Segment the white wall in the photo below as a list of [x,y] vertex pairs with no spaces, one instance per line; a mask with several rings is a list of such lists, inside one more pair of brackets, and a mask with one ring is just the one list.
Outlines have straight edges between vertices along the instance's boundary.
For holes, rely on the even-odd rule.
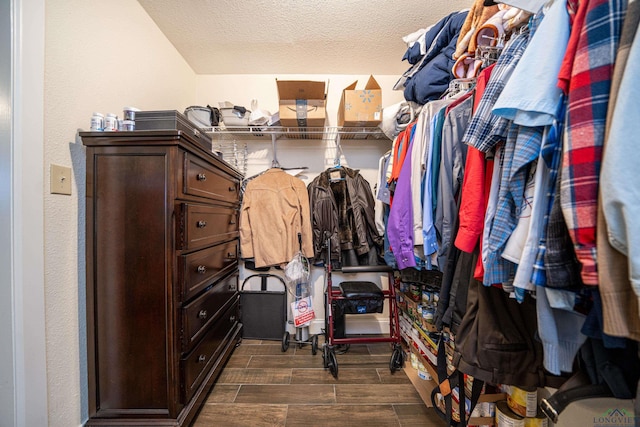
[[[49,427],[79,426],[87,417],[85,320],[84,201],[85,152],[77,134],[77,130],[88,130],[92,111],[122,113],[122,107],[131,105],[143,109],[182,109],[192,102],[195,92],[195,74],[136,1],[128,0],[97,1],[93,0],[51,0],[46,2],[46,41],[44,163],[45,254],[46,318],[49,418]],[[48,194],[49,168],[50,163],[73,167],[72,196]]]

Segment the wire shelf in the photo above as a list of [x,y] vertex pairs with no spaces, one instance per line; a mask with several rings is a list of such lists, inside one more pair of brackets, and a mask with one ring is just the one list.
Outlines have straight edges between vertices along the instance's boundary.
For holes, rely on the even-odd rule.
[[342,139],[378,139],[388,141],[389,139],[380,128],[376,127],[283,127],[279,126],[263,127],[228,127],[212,127],[202,128],[203,131],[213,138],[222,139],[236,139],[241,140],[264,139],[268,139],[284,137],[290,139],[330,139],[335,140],[338,136]]
[[337,146],[335,162],[338,162],[341,151],[340,144],[342,140],[379,140],[385,142],[390,141],[386,134],[378,127],[283,127],[279,126],[263,127],[209,127],[201,128],[212,140],[214,151],[221,153],[223,159],[246,176],[248,167],[248,144],[252,141],[272,141],[272,167],[279,167],[277,156],[277,140],[283,138],[294,140],[303,140],[307,139],[333,141]]

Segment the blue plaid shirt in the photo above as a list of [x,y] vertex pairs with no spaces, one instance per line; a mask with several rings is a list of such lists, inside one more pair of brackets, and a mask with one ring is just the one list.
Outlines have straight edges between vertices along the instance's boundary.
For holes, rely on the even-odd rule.
[[[497,62],[475,113],[463,138],[465,142],[482,152],[490,152],[498,142],[505,140],[504,161],[501,177],[497,208],[488,237],[483,243],[487,253],[484,266],[484,285],[501,284],[508,285],[512,280],[515,273],[516,264],[502,258],[501,254],[508,239],[516,225],[528,170],[527,159],[537,157],[541,141],[542,129],[513,125],[510,120],[493,114],[492,108],[524,52],[529,40],[529,34],[523,33],[516,36],[505,46]],[[525,153],[516,153],[524,148]]]
[[493,149],[497,143],[505,139],[511,121],[505,118],[494,115],[492,110],[495,103],[525,50],[530,36],[526,32],[512,38],[503,49],[496,63],[481,99],[465,133],[463,137],[464,142],[485,153]]
[[537,286],[546,286],[546,277],[545,262],[547,226],[556,194],[558,173],[562,157],[562,142],[563,128],[565,116],[566,100],[563,98],[560,103],[560,110],[558,118],[551,127],[547,138],[543,143],[541,150],[541,158],[549,169],[547,188],[547,207],[535,262],[533,268],[531,283]]
[[524,198],[524,192],[531,164],[538,157],[542,141],[543,127],[533,127],[519,126],[514,124],[510,128],[505,145],[504,159],[497,206],[492,225],[488,238],[483,244],[487,246],[488,254],[485,264],[484,284],[488,285],[511,282],[515,273],[515,264],[505,259],[501,255],[508,240],[516,226]]
[[542,141],[543,127],[533,127],[519,126],[514,124],[511,128],[505,146],[505,161],[502,173],[497,207],[489,237],[483,244],[487,245],[489,253],[485,267],[485,284],[502,283],[512,280],[515,273],[515,264],[501,257],[507,242],[517,225],[520,211],[523,207],[525,189],[531,164],[538,158]]

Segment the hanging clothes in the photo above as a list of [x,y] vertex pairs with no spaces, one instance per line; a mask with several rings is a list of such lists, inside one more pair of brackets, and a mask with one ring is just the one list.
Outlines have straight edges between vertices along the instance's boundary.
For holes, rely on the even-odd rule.
[[597,198],[606,117],[614,63],[627,4],[626,0],[590,0],[587,8],[584,26],[581,31],[569,81],[568,104],[562,165],[561,198],[562,211],[575,247],[576,255],[582,266],[581,274],[585,285],[597,285],[596,230]]
[[417,266],[416,258],[414,254],[414,250],[413,215],[412,204],[415,203],[411,190],[410,182],[412,169],[411,164],[413,153],[414,140],[412,139],[409,143],[404,167],[401,169],[397,183],[393,203],[390,208],[389,217],[387,223],[387,233],[390,246],[396,261],[397,266],[400,270]]
[[[455,246],[459,249],[469,253],[473,252],[476,246],[480,244],[484,228],[484,218],[489,198],[490,180],[493,172],[494,162],[492,158],[487,158],[483,152],[468,144],[464,178],[461,189],[461,200],[459,210],[459,228],[454,241]],[[477,79],[474,98],[473,115],[465,133],[469,131],[471,124],[478,115],[479,106],[491,77],[495,64],[492,64],[481,72]],[[481,280],[484,273],[481,256],[477,261],[475,277]],[[464,134],[462,140],[464,141]]]
[[[514,151],[519,129],[513,128],[510,120],[494,115],[491,111],[505,85],[522,56],[528,43],[529,37],[527,33],[515,35],[506,45],[492,72],[491,77],[465,135],[464,140],[471,146],[484,153],[490,153],[498,142],[505,141],[505,162],[509,162]],[[484,285],[501,284],[507,282],[514,269],[510,262],[499,257],[503,246],[510,233],[509,215],[498,215],[500,212],[496,210],[497,214],[493,219],[491,230],[495,239],[495,244],[491,247],[491,241],[481,243],[491,248],[495,248],[496,252],[489,251],[489,257],[484,264]],[[510,170],[510,165],[505,163],[502,176]],[[507,190],[501,187],[499,191],[504,192]],[[504,193],[505,198],[509,193]]]
[[[522,56],[500,95],[496,101],[492,110],[493,114],[512,120],[515,124],[530,127],[551,125],[557,119],[558,103],[561,96],[561,91],[557,84],[557,77],[566,51],[570,33],[569,18],[565,3],[561,1],[554,1],[544,15],[537,27],[531,30],[530,39]],[[537,90],[529,90],[533,81]]]
[[433,219],[434,209],[434,186],[433,182],[436,178],[439,171],[440,152],[442,137],[442,126],[444,122],[444,113],[449,105],[455,102],[457,98],[448,98],[448,99],[429,102],[423,108],[425,116],[422,156],[419,163],[421,172],[417,184],[413,185],[412,191],[419,195],[415,198],[420,201],[418,208],[414,207],[414,233],[420,236],[419,242],[423,245],[424,258],[428,258],[438,250],[437,237]]
[[393,195],[395,191],[396,184],[403,166],[415,128],[416,123],[415,121],[411,123],[402,131],[398,135],[394,140],[392,150],[392,154],[387,171],[387,186],[390,198],[389,205],[391,205],[393,201]]
[[475,35],[477,30],[494,15],[499,11],[498,5],[484,6],[484,0],[475,0],[460,30],[459,37],[457,38],[455,51],[452,56],[456,60],[468,52],[475,52],[475,46],[469,47],[473,39],[475,43]]
[[[620,135],[622,128],[626,133],[631,124],[626,115],[625,104],[632,100],[632,94],[637,84],[630,79],[639,70],[640,44],[637,28],[640,21],[640,2],[629,2],[624,23],[612,81],[612,88],[607,119],[607,135],[605,139],[601,177],[601,188],[598,209],[597,237],[598,277],[603,307],[603,329],[605,333],[640,341],[640,316],[639,312],[640,288],[632,282],[629,267],[629,253],[620,252],[609,241],[609,220],[604,213],[603,198],[611,203],[611,199],[619,190],[620,181],[612,180],[611,167],[614,171],[618,166],[607,153],[607,146],[614,144],[624,144],[625,140]],[[616,214],[613,219],[618,220],[622,209],[613,207],[613,203],[608,210],[610,215]],[[626,73],[627,63],[632,47],[635,53],[632,59],[637,62],[631,62],[629,74]],[[625,91],[619,90],[623,80],[625,81]],[[622,148],[618,146],[613,148],[614,153]],[[602,195],[609,191],[614,191],[606,196]],[[617,106],[619,95],[621,106]],[[628,200],[626,194],[622,200]],[[618,112],[615,119],[614,112]]]
[[317,176],[307,187],[311,209],[311,219],[313,235],[313,251],[315,262],[327,260],[325,242],[327,238],[331,238],[331,250],[330,259],[346,266],[369,265],[376,265],[380,263],[379,257],[382,253],[383,243],[383,237],[377,232],[374,208],[375,203],[371,186],[358,171],[347,167],[343,166],[337,168],[329,168]]
[[449,14],[438,22],[425,33],[423,44],[429,47],[424,55],[420,55],[420,49],[408,49],[404,57],[412,65],[403,75],[394,87],[395,91],[404,89],[404,96],[406,100],[422,105],[439,98],[446,92],[449,82],[452,78],[451,69],[454,64],[453,55],[460,30],[467,16],[468,11],[462,11]]
[[442,132],[441,158],[435,195],[435,202],[434,225],[436,229],[438,238],[438,267],[443,271],[449,251],[453,243],[453,239],[456,233],[453,229],[457,221],[459,201],[463,179],[467,153],[467,145],[462,142],[462,136],[471,117],[473,104],[473,92],[469,92],[466,96],[462,97],[458,103],[450,105],[446,114]]
[[493,286],[486,286],[471,278],[468,289],[466,311],[457,332],[453,361],[453,365],[463,372],[476,378],[492,384],[509,384],[524,387],[544,387],[546,383],[543,366],[543,354],[540,342],[536,338],[537,330],[535,301],[529,294],[521,304],[517,302],[501,289]]
[[[602,242],[598,242],[598,261],[604,264],[599,270],[601,280],[600,287],[603,305],[604,331],[613,335],[640,340],[640,319],[637,312],[640,301],[640,252],[636,244],[640,209],[637,184],[638,168],[634,161],[637,155],[637,144],[632,144],[639,129],[638,116],[638,91],[637,77],[640,72],[640,33],[637,29],[640,12],[637,2],[630,4],[625,23],[618,57],[621,61],[620,66],[619,88],[615,94],[616,101],[611,116],[611,120],[602,163],[601,184],[602,214],[605,227],[599,235],[603,237]],[[600,252],[600,248],[605,241],[610,246],[609,250]],[[616,76],[618,73],[618,60],[616,60]],[[626,52],[629,52],[624,66]],[[616,260],[612,265],[606,263]]]
[[290,175],[279,168],[271,168],[264,173],[248,182],[242,202],[240,221],[240,243],[242,258],[254,258],[256,268],[278,265],[289,262],[300,250],[300,245],[298,241],[298,234],[302,235],[302,250],[306,257],[313,253],[309,200],[304,182],[300,179]]
[[411,169],[408,173],[410,184],[410,190],[414,201],[411,205],[412,209],[413,229],[413,244],[416,249],[416,255],[423,258],[435,251],[435,238],[428,242],[428,248],[423,248],[425,236],[423,218],[423,209],[425,204],[425,200],[423,194],[425,190],[426,181],[430,166],[429,161],[429,154],[433,149],[434,139],[439,136],[435,131],[433,124],[435,118],[440,110],[453,103],[453,99],[431,101],[424,105],[416,121],[416,130],[413,136],[413,141],[411,163]]
[[[473,107],[468,110],[464,135],[451,144],[445,136],[450,109],[441,107],[442,99],[421,100],[422,110],[405,161],[420,167],[396,169],[396,209],[391,209],[386,231],[399,269],[431,267],[429,254],[437,249],[437,267],[442,273],[441,295],[436,318],[437,329],[449,326],[456,331],[454,367],[488,382],[540,386],[545,384],[545,372],[561,376],[571,371],[586,338],[600,341],[605,349],[627,344],[606,334],[613,330],[618,337],[639,339],[640,275],[635,273],[637,255],[632,241],[635,200],[640,199],[628,181],[633,159],[632,138],[623,138],[633,127],[635,85],[629,75],[638,75],[632,41],[637,35],[640,6],[628,10],[625,0],[543,1],[524,30],[506,34],[505,27],[490,29],[491,18],[483,24],[488,32],[480,34],[470,23],[482,13],[481,9],[467,15],[457,41],[459,47],[484,35],[507,36],[495,66],[482,69],[477,78]],[[628,19],[620,44],[631,50],[627,66],[619,52],[621,67],[635,70],[619,77],[622,88],[617,101],[615,89],[609,102],[612,71],[622,74],[615,57],[625,11]],[[415,65],[406,77],[410,85],[417,73],[432,51],[413,49]],[[449,159],[463,143],[466,154],[457,188],[456,169]],[[491,16],[500,24],[508,16],[517,21],[527,15],[511,11]],[[600,219],[596,215],[601,158],[603,187]],[[607,253],[596,257],[596,217],[598,222],[598,250]],[[445,28],[446,19],[423,33]],[[615,125],[606,139],[604,134],[606,122]],[[422,221],[422,240],[415,233],[415,226]],[[598,280],[608,282],[601,290],[584,285],[598,285]],[[597,270],[596,261],[608,264]],[[608,152],[600,154],[606,140]],[[611,101],[624,107],[613,109]],[[423,254],[415,249],[423,244]]]
[[375,206],[374,206],[376,226],[379,235],[383,235],[385,231],[384,207],[390,203],[390,194],[386,178],[386,173],[391,157],[391,151],[388,151],[379,159],[377,179],[374,187],[375,199]]
[[[532,176],[532,165],[538,158],[544,128],[532,126],[513,124],[513,117],[500,117],[491,111],[511,79],[521,59],[528,48],[529,34],[516,34],[505,47],[494,69],[465,136],[470,145],[466,161],[476,158],[482,167],[475,181],[483,190],[478,205],[483,207],[481,219],[475,228],[479,232],[466,241],[467,248],[476,254],[479,249],[476,243],[483,234],[481,246],[486,262],[482,282],[470,278],[466,310],[456,336],[456,355],[453,360],[461,371],[493,383],[500,382],[525,385],[544,385],[544,361],[541,343],[537,339],[536,302],[527,294],[521,294],[517,301],[509,297],[510,283],[515,273],[515,264],[502,259],[500,255],[518,220],[514,213],[519,211],[525,192],[525,185]],[[486,171],[487,155],[495,155],[497,164]],[[501,346],[508,344],[512,348],[508,353],[508,360],[502,357]],[[472,182],[472,169],[465,169],[465,183]],[[458,235],[460,245],[465,245],[465,232],[461,229]],[[469,263],[469,259],[460,257],[458,261]],[[513,350],[513,345],[524,350],[522,352]],[[463,203],[468,194],[463,188]],[[455,305],[449,302],[449,314]],[[499,283],[503,289],[491,285]],[[476,157],[470,156],[473,148]],[[488,352],[489,347],[498,351]],[[558,104],[554,104],[554,114]]]
[[379,234],[383,236],[383,255],[384,263],[392,268],[397,269],[397,264],[395,258],[392,254],[387,232],[386,232],[390,210],[391,193],[389,187],[388,178],[390,174],[392,155],[392,151],[389,151],[380,159],[379,164],[378,179],[376,195],[375,210],[376,225],[378,226]]

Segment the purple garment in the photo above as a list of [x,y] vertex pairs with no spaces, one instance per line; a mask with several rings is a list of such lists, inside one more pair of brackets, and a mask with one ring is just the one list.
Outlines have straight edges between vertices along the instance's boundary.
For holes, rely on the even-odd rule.
[[389,242],[397,263],[400,270],[411,267],[416,267],[416,262],[413,249],[414,244],[413,235],[413,213],[412,208],[413,198],[411,192],[411,155],[413,142],[412,138],[408,149],[396,184],[387,225],[387,234]]

